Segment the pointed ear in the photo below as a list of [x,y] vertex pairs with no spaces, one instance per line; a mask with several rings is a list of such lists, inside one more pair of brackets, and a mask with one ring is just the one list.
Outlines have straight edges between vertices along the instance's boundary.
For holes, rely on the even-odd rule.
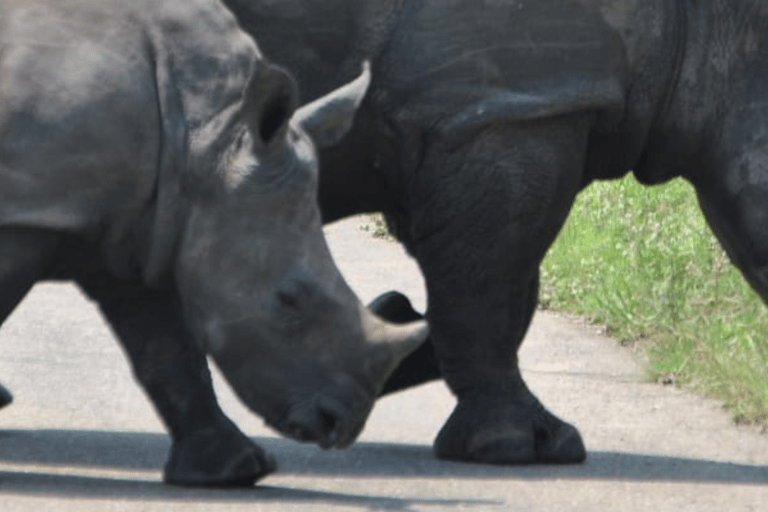
[[318,147],[324,147],[332,145],[337,142],[348,132],[352,125],[355,113],[365,97],[371,78],[370,63],[365,60],[361,75],[350,83],[298,109],[291,120],[308,133]]
[[257,138],[263,147],[268,147],[277,141],[284,140],[290,122],[298,103],[298,95],[296,83],[290,74],[282,68],[265,61],[261,61],[254,71],[244,93],[244,110],[252,128],[252,132]]

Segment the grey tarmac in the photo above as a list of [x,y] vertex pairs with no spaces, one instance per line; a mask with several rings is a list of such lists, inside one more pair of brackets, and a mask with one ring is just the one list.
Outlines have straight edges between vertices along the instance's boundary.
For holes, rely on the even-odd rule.
[[[159,482],[170,441],[146,397],[134,382],[123,354],[94,308],[70,284],[39,284],[0,330],[0,380],[15,394],[15,402],[0,412],[0,512],[227,511],[474,511],[621,512],[642,511],[758,511],[768,509],[768,437],[748,428],[735,426],[719,405],[675,388],[643,382],[636,355],[590,328],[546,312],[538,312],[521,351],[521,363],[527,383],[547,407],[581,429],[589,453],[582,465],[502,467],[444,462],[433,458],[430,445],[455,403],[443,383],[435,383],[379,400],[358,442],[344,451],[326,451],[279,437],[238,403],[217,373],[216,388],[223,407],[233,420],[276,458],[281,469],[252,489],[216,490],[174,488]],[[367,220],[360,216],[325,227],[337,263],[364,302],[391,288],[404,291],[422,311],[426,298],[418,269],[398,244],[374,238],[362,228]]]

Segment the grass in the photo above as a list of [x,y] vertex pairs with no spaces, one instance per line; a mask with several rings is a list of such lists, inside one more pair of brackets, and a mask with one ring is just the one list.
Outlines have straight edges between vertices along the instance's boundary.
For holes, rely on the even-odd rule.
[[392,241],[396,241],[395,237],[390,232],[386,221],[384,217],[381,213],[373,213],[367,215],[367,222],[362,225],[360,229],[370,233],[375,238],[380,238]]
[[605,324],[609,333],[623,343],[639,342],[649,358],[648,374],[651,379],[685,386],[721,401],[739,422],[768,426],[768,317],[765,306],[732,265],[709,230],[698,208],[692,187],[680,179],[659,187],[643,187],[630,176],[620,181],[595,183],[580,195],[566,224],[542,265],[541,306],[588,316],[596,323]]

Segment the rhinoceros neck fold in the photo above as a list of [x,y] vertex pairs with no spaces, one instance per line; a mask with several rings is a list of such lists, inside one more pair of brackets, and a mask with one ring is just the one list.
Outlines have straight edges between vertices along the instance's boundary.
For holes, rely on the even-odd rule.
[[[226,144],[225,135],[229,133],[241,103],[245,85],[255,70],[261,55],[254,41],[239,29],[233,15],[223,8],[200,17],[200,23],[184,23],[179,31],[175,16],[189,16],[186,8],[179,12],[169,12],[167,21],[174,30],[166,30],[161,21],[149,36],[155,65],[158,108],[162,122],[161,146],[157,168],[157,179],[152,216],[148,223],[143,249],[142,277],[146,283],[157,285],[172,277],[176,252],[188,206],[187,190],[208,178],[214,178]],[[214,32],[221,37],[208,37]]]

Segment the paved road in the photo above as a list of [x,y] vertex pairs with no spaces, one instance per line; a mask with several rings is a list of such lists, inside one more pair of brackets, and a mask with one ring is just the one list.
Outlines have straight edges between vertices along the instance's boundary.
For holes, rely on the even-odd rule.
[[[159,479],[169,441],[149,404],[133,381],[120,351],[91,305],[70,285],[39,284],[0,331],[0,380],[15,392],[17,402],[0,412],[0,511],[164,511],[476,511],[755,511],[768,509],[768,437],[734,426],[717,405],[672,388],[642,383],[631,354],[591,330],[546,313],[537,314],[521,355],[527,381],[548,406],[581,429],[590,454],[587,463],[576,466],[533,466],[509,468],[441,462],[431,456],[431,442],[455,402],[440,382],[379,401],[359,441],[347,451],[324,451],[277,437],[237,403],[218,377],[216,384],[224,407],[238,424],[275,455],[282,469],[253,489],[224,491],[178,489],[162,485]],[[390,288],[406,291],[423,309],[425,292],[417,269],[396,244],[370,238],[357,219],[335,224],[327,230],[335,256],[353,286],[365,301]]]

